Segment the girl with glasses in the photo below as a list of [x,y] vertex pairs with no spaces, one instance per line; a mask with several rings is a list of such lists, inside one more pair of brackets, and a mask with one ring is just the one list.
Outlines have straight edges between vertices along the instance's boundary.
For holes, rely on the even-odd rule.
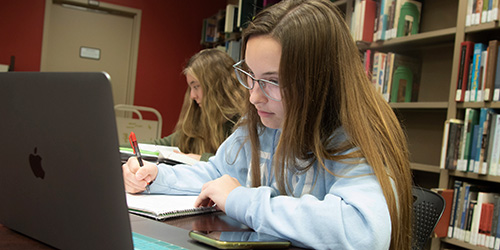
[[158,145],[177,146],[181,151],[198,160],[207,161],[209,157],[214,155],[217,149],[224,140],[231,134],[233,127],[241,115],[244,106],[242,104],[247,99],[245,89],[238,81],[235,76],[233,68],[234,60],[226,53],[217,49],[205,49],[191,57],[183,71],[188,85],[179,119],[173,134],[163,138],[155,140],[151,142]]
[[[296,246],[320,249],[410,249],[412,207],[411,178],[406,137],[393,111],[371,84],[364,72],[359,53],[341,13],[329,0],[283,0],[259,13],[243,32],[242,43],[243,61],[234,65],[240,83],[250,90],[249,102],[239,127],[219,148],[216,155],[203,165],[203,171],[197,166],[171,166],[149,164],[139,170],[134,158],[123,166],[127,192],[142,192],[149,181],[156,180],[150,187],[152,192],[176,194],[199,194],[196,206],[209,206],[214,204],[228,215],[258,231],[289,240]],[[274,92],[276,85],[280,91]]]

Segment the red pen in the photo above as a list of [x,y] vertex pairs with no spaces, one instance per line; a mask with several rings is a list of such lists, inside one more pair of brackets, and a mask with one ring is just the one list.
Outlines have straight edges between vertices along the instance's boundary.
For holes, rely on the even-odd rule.
[[[131,132],[129,136],[129,141],[136,156],[139,163],[140,167],[143,167],[144,166],[138,143],[134,132]],[[150,193],[149,187],[152,182],[149,182],[146,188],[149,194],[149,191]]]

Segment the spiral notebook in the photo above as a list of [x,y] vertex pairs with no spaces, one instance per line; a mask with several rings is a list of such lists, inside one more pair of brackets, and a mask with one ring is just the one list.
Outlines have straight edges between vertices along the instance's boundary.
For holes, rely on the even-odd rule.
[[192,215],[217,211],[215,207],[193,207],[197,196],[185,196],[169,195],[147,194],[128,194],[127,192],[126,196],[129,212],[132,213],[148,217],[158,220],[164,220],[169,218]]

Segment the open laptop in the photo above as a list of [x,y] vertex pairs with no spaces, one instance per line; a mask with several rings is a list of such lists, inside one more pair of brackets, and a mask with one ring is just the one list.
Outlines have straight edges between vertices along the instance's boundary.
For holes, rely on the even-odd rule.
[[189,241],[188,231],[162,223],[128,214],[122,176],[112,93],[108,75],[104,73],[53,73],[31,72],[9,72],[0,74],[0,188],[0,224],[59,249],[133,249],[133,235],[148,236],[188,249],[202,249],[200,245]]

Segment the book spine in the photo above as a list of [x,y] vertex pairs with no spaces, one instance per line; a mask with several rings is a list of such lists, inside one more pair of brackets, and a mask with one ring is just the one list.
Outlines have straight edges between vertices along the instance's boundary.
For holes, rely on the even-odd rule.
[[497,65],[496,67],[497,62],[498,46],[498,40],[492,40],[489,42],[488,49],[488,55],[487,64],[485,85],[484,92],[484,101],[491,101],[493,97],[494,84],[496,71]]
[[[497,60],[496,65],[494,86],[493,95],[493,101],[500,101],[500,55],[499,57],[497,52]],[[499,50],[497,45],[497,51]]]
[[470,97],[470,101],[473,102],[477,101],[477,92],[480,84],[479,79],[481,70],[481,55],[485,45],[481,43],[476,43],[474,47],[473,69],[472,74],[472,78],[471,87],[470,92],[471,90]]
[[452,205],[452,209],[451,213],[449,226],[448,229],[448,235],[446,235],[450,238],[453,238],[454,233],[455,221],[456,218],[458,205],[456,204],[459,202],[459,198],[461,187],[463,183],[463,182],[459,180],[455,180],[454,185],[454,196]]

